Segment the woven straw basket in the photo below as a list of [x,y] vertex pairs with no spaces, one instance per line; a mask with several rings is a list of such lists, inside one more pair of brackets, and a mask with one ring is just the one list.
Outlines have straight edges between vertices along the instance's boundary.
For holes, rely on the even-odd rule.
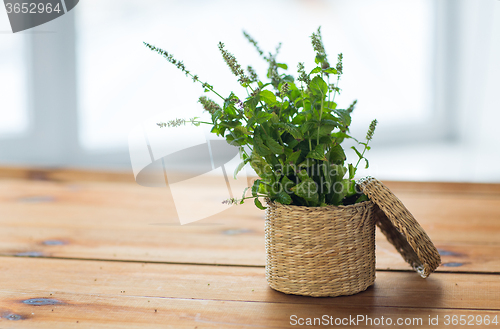
[[411,266],[425,278],[439,266],[440,262],[439,254],[427,235],[399,199],[393,195],[387,187],[374,178],[365,178],[357,183],[371,200],[357,204],[345,206],[308,207],[285,205],[267,200],[268,207],[266,211],[265,231],[267,260],[266,265],[266,278],[271,288],[284,293],[319,297],[330,296],[351,295],[365,290],[375,282],[375,228],[376,224]]

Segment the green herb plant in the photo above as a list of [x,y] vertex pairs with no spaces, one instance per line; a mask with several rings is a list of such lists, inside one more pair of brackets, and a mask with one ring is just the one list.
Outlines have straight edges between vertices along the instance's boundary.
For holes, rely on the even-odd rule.
[[[251,196],[247,196],[246,188],[241,199],[229,199],[224,203],[239,204],[252,197],[257,207],[265,209],[259,198],[267,198],[280,203],[311,207],[333,205],[348,205],[364,201],[368,198],[358,190],[354,178],[361,161],[365,161],[365,167],[370,166],[364,154],[371,148],[368,144],[372,139],[377,120],[371,121],[365,141],[359,141],[350,135],[351,116],[356,104],[356,100],[346,109],[338,109],[334,99],[340,92],[338,85],[343,72],[342,54],[338,55],[336,66],[331,67],[323,44],[320,27],[311,37],[312,45],[316,54],[314,61],[316,65],[310,72],[306,71],[304,63],[298,63],[298,77],[287,74],[288,66],[276,60],[281,43],[274,53],[265,54],[254,39],[244,31],[244,35],[268,64],[266,80],[260,79],[251,65],[245,71],[221,42],[218,46],[224,60],[248,95],[242,99],[232,92],[226,98],[216,92],[213,86],[205,82],[186,68],[183,62],[176,59],[169,53],[148,43],[144,43],[148,48],[164,57],[194,81],[201,84],[205,92],[211,92],[219,98],[220,104],[204,95],[198,100],[211,117],[211,122],[200,121],[199,118],[181,119],[158,123],[159,127],[173,127],[186,124],[208,124],[212,126],[212,132],[225,138],[229,144],[239,147],[242,162],[236,169],[234,177],[248,162],[259,176],[251,188]],[[347,139],[353,139],[358,145],[352,147],[359,158],[356,164],[346,163],[346,156],[341,143]]]

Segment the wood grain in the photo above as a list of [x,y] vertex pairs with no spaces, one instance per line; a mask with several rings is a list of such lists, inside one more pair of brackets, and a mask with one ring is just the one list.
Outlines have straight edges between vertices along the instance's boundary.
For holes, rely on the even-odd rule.
[[[130,182],[130,176],[63,170],[0,170],[0,256],[0,304],[0,328],[117,328],[236,328],[243,327],[290,328],[290,315],[305,318],[319,318],[325,315],[334,319],[363,316],[375,319],[422,318],[422,327],[429,327],[429,318],[438,319],[439,325],[444,326],[445,316],[481,316],[500,317],[500,238],[500,184],[409,183],[391,182],[386,183],[417,218],[441,252],[444,266],[425,280],[413,272],[381,234],[377,235],[377,276],[375,285],[356,295],[333,298],[315,298],[281,294],[269,288],[265,278],[264,222],[263,213],[250,204],[231,208],[201,221],[183,226],[179,226],[174,205],[167,189],[144,188]],[[188,191],[194,195],[206,192],[211,183],[210,177],[201,188]],[[371,327],[364,321],[358,327]]]
[[[145,264],[97,261],[33,259],[2,257],[0,265],[0,326],[12,328],[66,328],[70,327],[115,328],[161,327],[172,328],[226,328],[249,327],[290,328],[290,315],[296,315],[303,318],[329,316],[339,318],[363,316],[373,318],[420,318],[424,321],[437,316],[442,325],[445,315],[492,316],[499,314],[500,304],[497,293],[500,288],[500,277],[496,275],[446,274],[436,274],[425,280],[414,273],[379,272],[376,284],[365,292],[351,296],[332,298],[316,298],[287,295],[271,290],[265,280],[264,269],[216,266]],[[360,327],[370,327],[361,321]]]
[[2,166],[0,169],[0,179],[16,179],[40,181],[48,181],[71,182],[83,181],[110,182],[121,182],[134,183],[135,181],[131,170],[127,171],[94,171],[74,169],[64,168],[65,169],[57,168],[59,169],[40,167],[8,167]]
[[[250,203],[231,207],[221,213],[190,225],[180,226],[176,218],[174,205],[164,189],[147,188],[132,184],[116,182],[74,182],[3,180],[0,184],[0,240],[0,254],[73,258],[130,260],[183,263],[227,264],[263,266],[265,262],[263,231],[264,227],[263,213]],[[448,191],[429,194],[414,190],[399,192],[395,192],[415,216],[433,240],[438,248],[443,251],[443,263],[450,266],[440,266],[439,271],[500,272],[500,240],[498,234],[500,227],[500,197],[494,194],[454,193]],[[377,234],[377,269],[410,270],[393,247],[388,244],[382,235]]]
[[20,299],[35,298],[45,298],[64,299],[59,295],[71,293],[113,297],[122,296],[161,298],[199,299],[225,301],[259,302],[340,306],[357,308],[378,307],[433,308],[492,310],[500,310],[500,300],[497,295],[500,290],[500,275],[434,273],[427,279],[422,279],[418,274],[409,272],[378,272],[375,284],[366,291],[355,295],[332,298],[319,298],[288,295],[272,290],[265,281],[265,269],[223,266],[181,265],[72,260],[36,259],[2,257],[0,276],[1,287],[0,294],[14,292],[28,296]]
[[[337,318],[347,324],[350,318],[355,319],[362,316],[356,326],[362,328],[373,328],[373,322],[390,318],[393,325],[398,321],[410,321],[408,326],[428,328],[430,318],[437,320],[440,326],[444,326],[446,316],[462,316],[469,321],[479,316],[493,318],[499,315],[497,311],[460,310],[452,309],[421,309],[397,307],[377,307],[371,306],[363,308],[324,305],[257,302],[223,301],[188,299],[178,299],[122,296],[116,297],[74,294],[60,294],[62,305],[33,306],[24,304],[18,299],[19,295],[3,292],[0,296],[8,307],[1,310],[0,325],[10,328],[161,328],[201,328],[246,328],[250,327],[267,328],[296,328],[291,319],[303,318],[302,320],[326,317],[333,325],[321,327],[333,327]],[[30,297],[29,293],[21,298]],[[318,328],[318,325],[306,327]],[[371,325],[367,318],[371,319]]]

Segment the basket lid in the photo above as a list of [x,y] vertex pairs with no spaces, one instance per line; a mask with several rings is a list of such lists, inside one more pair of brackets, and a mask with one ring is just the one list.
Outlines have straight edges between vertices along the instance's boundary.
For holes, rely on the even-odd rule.
[[436,248],[428,236],[413,216],[398,198],[383,184],[378,180],[372,177],[366,177],[358,181],[359,186],[365,195],[374,203],[379,207],[374,213],[376,222],[379,227],[390,243],[394,245],[398,251],[403,257],[408,264],[424,278],[428,276],[440,265],[441,261],[440,256]]

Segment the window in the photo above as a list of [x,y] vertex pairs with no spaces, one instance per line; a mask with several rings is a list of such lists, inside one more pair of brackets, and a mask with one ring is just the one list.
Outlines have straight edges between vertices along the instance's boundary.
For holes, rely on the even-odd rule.
[[26,78],[27,74],[25,65],[27,61],[26,55],[24,35],[15,35],[11,33],[9,21],[6,12],[0,12],[0,105],[0,138],[8,138],[17,135],[26,131],[28,124],[27,97],[26,98],[27,87]]
[[[252,64],[264,75],[266,66],[242,35],[243,28],[260,41],[262,48],[273,52],[278,42],[282,42],[280,60],[288,64],[290,73],[295,74],[297,62],[307,60],[310,66],[314,55],[308,37],[321,23],[326,48],[332,63],[336,62],[337,53],[344,52],[345,73],[339,86],[346,91],[337,99],[341,107],[347,107],[354,99],[358,99],[358,108],[354,114],[354,133],[363,136],[371,119],[377,117],[381,123],[381,133],[392,127],[401,128],[432,121],[434,108],[432,70],[434,11],[433,2],[429,0],[413,1],[384,0],[380,1],[260,1],[244,2],[224,1],[204,2],[170,1],[149,1],[147,7],[135,0],[87,0],[78,7],[77,17],[80,130],[80,141],[86,149],[126,148],[128,133],[137,122],[154,117],[160,122],[170,118],[199,116],[202,111],[196,100],[203,92],[180,72],[160,57],[151,53],[141,45],[144,40],[167,50],[183,61],[192,70],[215,86],[225,96],[232,90],[245,93],[237,84],[220,57],[217,47],[219,41],[225,42],[228,50],[234,53],[242,65]],[[279,12],[287,20],[265,19],[261,10],[264,6],[267,12]]]
[[[469,17],[456,1],[340,0],[215,1],[148,0],[147,4],[137,0],[81,0],[74,10],[55,20],[21,33],[10,34],[7,16],[1,11],[0,16],[0,98],[0,163],[11,164],[129,169],[128,134],[138,123],[164,121],[172,118],[199,116],[202,112],[196,101],[202,90],[174,67],[142,45],[144,40],[170,51],[203,79],[211,83],[224,95],[241,89],[220,57],[216,44],[222,40],[243,66],[252,64],[261,76],[267,67],[241,33],[246,29],[266,51],[273,51],[278,42],[283,42],[279,59],[289,65],[289,71],[295,73],[298,61],[305,61],[309,70],[314,55],[308,36],[321,24],[326,48],[331,63],[335,63],[337,54],[343,52],[345,74],[340,83],[343,93],[336,99],[341,107],[346,107],[356,98],[359,104],[353,115],[352,135],[363,137],[372,117],[381,121],[376,137],[377,148],[391,145],[395,139],[398,143],[447,140],[469,120],[463,109],[458,90],[466,72],[458,69],[462,64],[456,54],[463,50],[460,31],[468,28],[461,21]],[[491,1],[474,16],[480,22],[475,33],[480,36],[492,24],[497,1]],[[479,51],[499,38],[491,37],[492,42],[476,37]],[[404,158],[418,167],[417,155]],[[279,12],[279,17],[266,17],[272,12]],[[425,173],[417,177],[432,177]],[[402,172],[398,178],[409,176]],[[472,8],[474,2],[466,1]]]

